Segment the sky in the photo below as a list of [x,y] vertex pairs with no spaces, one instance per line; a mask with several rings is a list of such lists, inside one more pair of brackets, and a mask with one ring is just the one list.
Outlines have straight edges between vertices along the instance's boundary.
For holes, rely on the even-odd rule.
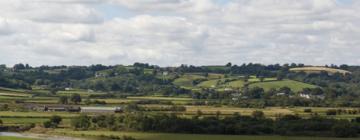
[[312,65],[341,64],[360,65],[360,1],[352,0],[0,0],[0,64],[12,65],[18,63],[27,63],[34,66],[47,65],[80,65],[103,64],[108,65],[123,64],[127,65],[136,62],[141,62],[164,66],[176,66],[181,64],[198,65],[221,65],[231,62],[235,64],[250,63],[248,62],[267,64],[302,63]]

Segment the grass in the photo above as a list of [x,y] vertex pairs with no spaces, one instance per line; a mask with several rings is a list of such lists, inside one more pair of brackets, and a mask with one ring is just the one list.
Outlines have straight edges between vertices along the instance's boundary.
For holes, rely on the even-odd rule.
[[243,86],[245,82],[242,80],[238,80],[230,82],[229,82],[226,84],[230,87],[235,88],[239,88],[243,87]]
[[292,89],[292,91],[296,92],[300,91],[305,88],[316,88],[316,86],[309,84],[304,83],[291,80],[283,80],[281,81],[277,81],[263,82],[259,82],[251,84],[250,83],[250,87],[260,87],[264,89],[266,91],[270,90],[272,88],[278,89],[282,87],[288,87]]
[[194,99],[190,98],[186,98],[172,97],[165,97],[149,96],[140,96],[138,97],[127,97],[127,99],[143,100],[162,100],[177,101],[190,101]]
[[193,86],[193,81],[199,79],[205,79],[205,77],[200,75],[194,74],[185,74],[181,76],[181,77],[174,80],[173,84],[183,87],[188,88],[192,88]]
[[358,138],[340,138],[312,137],[296,137],[274,136],[251,136],[229,135],[212,135],[190,134],[182,134],[160,133],[151,133],[133,132],[129,132],[107,131],[74,131],[67,129],[56,129],[53,133],[66,135],[83,136],[87,136],[96,137],[101,135],[108,136],[117,136],[121,137],[125,135],[133,137],[138,140],[193,140],[358,140]]
[[79,115],[79,113],[75,113],[61,112],[19,112],[5,111],[1,111],[0,113],[0,117],[3,118],[35,118],[48,118],[54,115],[56,115],[60,116],[64,118],[68,118],[75,117]]
[[202,82],[196,86],[200,87],[209,88],[213,88],[217,87],[218,84],[217,84],[220,79],[216,79],[214,80],[210,80]]
[[24,138],[9,136],[0,136],[0,140],[35,140],[37,139],[29,138]]
[[275,117],[275,115],[280,114],[294,114],[293,111],[290,110],[285,108],[284,109],[279,107],[271,107],[263,109],[250,108],[246,108],[228,107],[225,106],[223,107],[202,106],[186,106],[186,114],[188,115],[192,115],[196,114],[198,110],[201,110],[201,112],[208,115],[212,115],[216,114],[217,111],[220,111],[222,115],[231,115],[237,112],[241,114],[242,115],[251,115],[252,112],[257,110],[259,111],[263,111],[267,117]]
[[345,74],[350,73],[351,73],[351,72],[344,70],[331,68],[325,67],[300,67],[296,68],[291,68],[290,71],[299,72],[303,71],[307,73],[318,73],[322,71],[325,71],[332,74],[337,73]]

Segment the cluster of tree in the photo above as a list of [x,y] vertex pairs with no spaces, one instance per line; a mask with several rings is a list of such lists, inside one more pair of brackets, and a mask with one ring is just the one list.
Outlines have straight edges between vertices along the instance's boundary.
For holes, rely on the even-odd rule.
[[82,98],[79,94],[75,93],[71,95],[70,98],[67,96],[60,96],[59,99],[58,103],[63,104],[69,104],[71,102],[75,104],[77,104],[81,102],[82,102]]
[[49,120],[44,122],[43,125],[45,128],[57,128],[60,123],[61,123],[62,119],[60,116],[59,116],[53,115],[55,116],[52,116]]
[[356,110],[357,109],[344,110],[346,109],[330,109],[326,111],[326,115],[336,115],[347,114],[351,114],[353,115],[358,114],[360,113],[360,109]]
[[354,121],[331,119],[323,118],[319,116],[313,116],[310,118],[305,119],[295,115],[287,115],[279,116],[274,120],[265,117],[263,112],[259,111],[254,111],[251,116],[243,116],[236,112],[233,116],[220,117],[220,115],[207,117],[201,116],[201,113],[193,118],[185,118],[179,117],[174,114],[166,115],[168,114],[146,115],[140,112],[141,113],[129,113],[119,117],[112,115],[89,116],[83,115],[72,120],[72,125],[75,129],[80,130],[103,128],[114,130],[129,130],[158,132],[179,133],[210,134],[225,134],[248,135],[254,135],[265,134],[269,135],[273,134],[286,135],[298,135],[302,134],[313,135],[317,135],[343,137],[356,137],[360,131],[360,122],[354,120]]

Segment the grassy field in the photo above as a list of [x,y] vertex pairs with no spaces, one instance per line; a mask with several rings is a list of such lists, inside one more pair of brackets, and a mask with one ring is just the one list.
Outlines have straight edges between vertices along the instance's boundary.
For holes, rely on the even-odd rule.
[[202,82],[196,86],[199,86],[197,87],[209,88],[213,88],[217,87],[219,81],[224,81],[220,79],[216,79],[214,80],[210,80]]
[[5,111],[1,111],[0,113],[0,117],[3,118],[12,118],[10,117],[17,118],[48,118],[54,115],[56,115],[60,116],[64,118],[68,118],[75,117],[79,115],[79,113],[75,113],[61,112],[19,112]]
[[270,88],[274,88],[278,89],[282,87],[286,86],[292,89],[292,91],[296,92],[300,91],[304,88],[315,88],[316,86],[304,83],[291,80],[284,80],[280,81],[276,81],[266,82],[261,82],[250,84],[250,87],[260,87],[264,89],[266,91],[272,89]]
[[274,107],[267,108],[263,109],[247,108],[228,107],[220,107],[202,106],[186,106],[186,113],[189,114],[196,114],[199,109],[203,114],[216,114],[217,111],[220,111],[222,115],[231,115],[235,113],[236,112],[240,113],[242,115],[251,115],[252,112],[257,110],[262,111],[264,112],[267,117],[273,117],[278,114],[294,114],[294,112],[286,108]]
[[298,68],[291,68],[290,71],[299,72],[304,71],[302,72],[311,73],[318,73],[322,71],[325,71],[332,74],[337,73],[345,74],[350,73],[351,73],[351,72],[344,70],[331,68],[323,67],[300,67]]
[[[224,90],[226,88],[241,88],[243,87],[245,83],[243,79],[240,78],[242,77],[236,76],[231,76],[227,78],[224,78],[224,75],[218,74],[211,74],[206,78],[200,74],[193,73],[191,74],[186,74],[177,79],[173,82],[176,85],[189,89],[208,88],[212,88],[216,89],[220,91]],[[250,87],[254,87],[257,86],[263,88],[267,91],[268,90],[272,88],[274,88],[278,89],[282,87],[286,86],[290,88],[294,91],[296,92],[300,91],[304,88],[315,88],[315,86],[313,85],[308,84],[291,80],[286,79],[288,80],[277,81],[276,78],[264,78],[264,82],[261,82],[260,78],[256,78],[255,76],[250,76],[248,80],[250,84]],[[204,79],[206,80],[196,85],[197,86],[193,85],[193,81],[197,79]]]
[[38,139],[26,138],[14,137],[10,136],[0,136],[0,140],[36,140]]
[[92,136],[94,137],[102,135],[107,136],[120,136],[120,137],[124,136],[124,135],[133,137],[138,140],[358,140],[358,138],[350,138],[346,139],[340,138],[335,138],[315,137],[317,138],[311,137],[295,137],[273,136],[249,136],[227,135],[214,135],[182,134],[177,134],[155,133],[149,133],[131,132],[127,132],[105,131],[74,131],[66,129],[56,129],[54,133],[59,134],[65,135],[84,136]]
[[237,81],[228,82],[227,85],[229,87],[235,88],[239,88],[243,87],[243,86],[245,82],[242,80],[235,80]]

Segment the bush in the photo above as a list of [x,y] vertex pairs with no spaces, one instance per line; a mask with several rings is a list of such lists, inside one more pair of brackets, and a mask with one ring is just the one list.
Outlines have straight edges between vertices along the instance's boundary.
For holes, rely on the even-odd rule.
[[345,123],[339,123],[335,124],[332,128],[332,133],[333,131],[334,136],[339,137],[355,137],[357,136],[357,132],[355,128],[349,123],[345,122],[347,123],[343,122]]
[[90,128],[91,126],[91,120],[90,120],[91,118],[89,116],[85,115],[80,115],[79,117],[72,119],[71,124],[75,129],[86,130]]
[[304,112],[307,113],[311,113],[312,111],[312,109],[304,109]]
[[355,122],[360,123],[360,117],[356,117],[355,120]]
[[62,118],[59,116],[55,115],[50,118],[50,122],[51,122],[57,125],[60,124],[61,120],[62,122]]
[[45,121],[43,124],[44,127],[47,128],[53,128],[53,123],[50,121]]
[[337,114],[337,110],[333,109],[328,110],[326,111],[326,115],[336,115]]
[[132,138],[134,137],[124,135],[122,139],[125,140],[135,140],[135,138]]

